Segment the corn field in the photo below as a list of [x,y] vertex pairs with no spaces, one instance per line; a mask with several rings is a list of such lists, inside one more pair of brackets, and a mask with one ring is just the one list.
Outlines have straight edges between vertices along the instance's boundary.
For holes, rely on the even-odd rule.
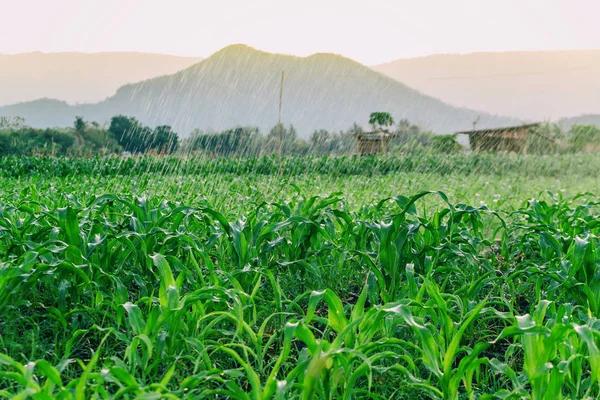
[[397,156],[367,157],[348,156],[334,157],[307,156],[303,157],[286,157],[281,161],[275,156],[268,156],[236,159],[230,158],[180,157],[176,156],[158,157],[151,156],[92,158],[42,157],[24,157],[12,156],[0,158],[0,178],[18,178],[34,175],[42,177],[63,177],[87,175],[104,176],[128,176],[152,173],[153,174],[199,175],[219,173],[260,176],[281,175],[287,177],[294,177],[307,174],[315,174],[329,176],[380,176],[398,173],[434,173],[440,175],[483,175],[503,176],[507,174],[516,174],[530,178],[547,177],[564,177],[569,173],[589,177],[597,177],[598,165],[597,154],[534,155],[513,157],[504,154],[476,153],[441,154],[423,151]]
[[7,158],[0,162],[0,397],[19,399],[450,399],[600,399],[600,243],[600,199],[596,198],[598,162],[588,156],[510,158],[503,156],[479,155],[472,158],[414,159],[286,159],[282,177],[275,159],[232,160],[132,159],[128,160]]

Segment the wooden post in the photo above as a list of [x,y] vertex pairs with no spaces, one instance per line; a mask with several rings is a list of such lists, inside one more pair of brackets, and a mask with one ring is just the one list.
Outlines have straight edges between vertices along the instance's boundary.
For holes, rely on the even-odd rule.
[[282,170],[282,152],[281,129],[281,122],[282,100],[283,88],[284,76],[284,72],[283,70],[281,75],[280,90],[279,102],[278,121],[278,141],[279,163],[279,174],[281,174]]

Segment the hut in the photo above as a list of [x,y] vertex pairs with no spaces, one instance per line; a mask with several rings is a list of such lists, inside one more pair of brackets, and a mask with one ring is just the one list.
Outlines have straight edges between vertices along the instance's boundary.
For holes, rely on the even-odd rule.
[[389,142],[394,134],[384,130],[379,130],[374,132],[364,132],[356,133],[355,135],[357,142],[357,151],[358,155],[370,155],[387,153]]
[[524,125],[498,128],[492,129],[484,129],[456,132],[456,134],[463,134],[468,135],[470,147],[473,151],[490,151],[499,152],[497,151],[513,152],[521,154],[526,154],[529,135],[535,134],[536,129],[542,124],[538,123]]

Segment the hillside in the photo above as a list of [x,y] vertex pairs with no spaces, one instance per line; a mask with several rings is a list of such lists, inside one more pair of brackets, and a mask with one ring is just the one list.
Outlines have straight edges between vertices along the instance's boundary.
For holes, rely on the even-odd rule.
[[[225,48],[203,61],[175,74],[155,78],[121,87],[114,96],[101,103],[75,106],[43,100],[0,108],[0,115],[19,115],[35,126],[71,125],[76,114],[103,123],[116,114],[132,115],[149,125],[168,124],[184,135],[195,128],[208,129],[223,129],[238,125],[254,125],[266,131],[276,124],[281,71],[285,71],[283,111],[282,117],[283,123],[295,125],[300,135],[307,137],[314,130],[320,128],[335,130],[347,129],[354,121],[365,125],[371,111],[390,111],[396,120],[404,118],[439,133],[445,133],[469,128],[474,120],[480,115],[479,127],[493,126],[519,122],[514,120],[450,106],[434,98],[427,96],[352,60],[333,54],[317,54],[307,57],[298,57],[267,53],[242,45],[234,45]],[[48,106],[52,106],[52,112],[46,112]]]
[[600,50],[575,50],[571,51],[551,51],[457,54],[439,55],[399,60],[373,67],[374,69],[427,94],[454,105],[529,120],[557,119],[585,114],[600,114]]
[[115,94],[116,90],[122,85],[176,72],[186,68],[201,60],[196,58],[144,53],[45,53],[35,52],[12,55],[0,55],[0,106],[47,97],[73,103],[97,102]]
[[577,117],[567,118],[563,119],[559,121],[560,124],[563,128],[568,129],[574,125],[594,125],[600,127],[600,115],[593,115],[590,114],[586,115],[582,115]]

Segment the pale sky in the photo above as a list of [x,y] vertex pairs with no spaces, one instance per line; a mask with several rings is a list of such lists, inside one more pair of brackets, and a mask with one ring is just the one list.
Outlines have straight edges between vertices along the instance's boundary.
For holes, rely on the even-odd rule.
[[232,43],[244,43],[263,50],[304,56],[317,52],[331,52],[341,54],[369,65],[405,58],[437,53],[465,53],[481,51],[589,49],[600,48],[600,0],[281,0],[0,0],[0,53],[83,51],[88,52],[113,51],[139,51],[205,57]]

